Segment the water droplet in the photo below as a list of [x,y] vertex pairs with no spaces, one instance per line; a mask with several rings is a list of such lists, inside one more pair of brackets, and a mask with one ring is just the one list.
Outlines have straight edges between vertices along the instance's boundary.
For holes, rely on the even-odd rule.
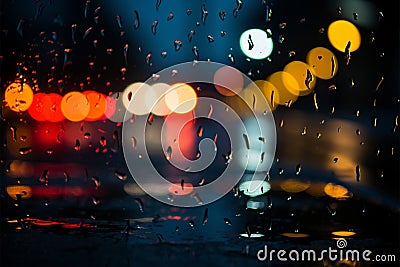
[[63,172],[64,176],[64,179],[65,183],[68,183],[70,178],[70,176],[67,171],[65,171]]
[[25,148],[20,148],[19,150],[19,154],[22,155],[27,155],[31,153],[32,152],[32,148],[30,147],[23,147]]
[[145,61],[147,65],[151,66],[152,65],[151,61],[152,53],[148,53],[146,56]]
[[318,106],[317,99],[317,95],[315,91],[313,95],[314,105],[315,109],[318,110],[319,109]]
[[41,183],[45,183],[45,186],[48,186],[48,176],[49,172],[48,169],[44,169],[39,179],[39,180]]
[[220,36],[222,37],[226,36],[227,32],[222,30],[221,32],[220,30]]
[[80,143],[79,139],[76,139],[74,149],[75,151],[79,151],[80,149]]
[[336,85],[334,84],[333,84],[329,86],[328,89],[328,90],[332,91],[337,89]]
[[171,146],[168,146],[166,153],[165,151],[166,159],[169,161],[171,158],[172,154],[172,150]]
[[135,202],[136,202],[138,206],[140,211],[143,212],[144,210],[144,206],[142,200],[139,198],[135,198]]
[[371,120],[373,127],[377,127],[377,117],[372,117]]
[[175,40],[174,43],[174,47],[175,51],[179,51],[181,49],[182,45],[182,41],[178,40]]
[[203,133],[203,127],[201,126],[200,125],[197,131],[197,135],[198,137],[202,137]]
[[322,137],[322,133],[318,132],[317,135],[317,139],[321,138]]
[[118,179],[123,180],[123,181],[127,179],[127,174],[123,173],[124,172],[115,171],[114,174]]
[[103,136],[101,136],[99,142],[100,146],[105,147],[107,145],[107,141],[105,137]]
[[192,10],[191,9],[187,9],[186,12],[186,13],[188,16],[192,14]]
[[188,41],[191,42],[195,34],[195,29],[194,31],[193,29],[189,31],[188,36]]
[[231,221],[227,218],[224,218],[225,223],[230,226],[232,226],[232,225]]
[[301,133],[302,137],[303,136],[307,134],[307,127],[305,127],[307,126],[303,127],[303,129]]
[[95,184],[95,188],[96,190],[100,187],[101,183],[99,178],[95,176],[92,176],[91,179],[94,183]]
[[243,134],[243,136],[247,149],[250,150],[250,141],[247,135],[248,134]]
[[231,150],[228,154],[224,154],[222,155],[225,161],[225,164],[229,164],[232,159],[232,153]]
[[235,64],[235,58],[233,54],[229,53],[228,56],[228,58],[232,64]]
[[158,20],[156,20],[152,23],[151,28],[152,33],[154,36],[157,32]]
[[169,21],[173,19],[174,18],[174,14],[171,12],[170,12],[167,18],[167,21]]
[[207,37],[209,43],[211,43],[215,41],[215,38],[213,36],[209,35]]
[[208,9],[207,11],[206,7],[204,3],[201,8],[201,20],[203,24],[205,24],[207,16],[208,16]]
[[83,36],[83,39],[86,39],[88,35],[92,32],[93,28],[91,27],[89,27],[85,32]]
[[98,197],[94,196],[93,195],[92,200],[93,204],[97,206],[98,205],[99,205],[101,201],[100,200]]
[[202,186],[204,183],[205,182],[205,178],[203,176],[198,183],[199,186]]
[[189,224],[193,229],[195,225],[193,220],[191,220],[190,219]]
[[164,238],[162,234],[158,233],[156,235],[158,239],[159,242],[163,242],[164,240]]
[[219,15],[220,18],[223,22],[226,16],[226,12],[222,11],[221,12],[220,10]]
[[336,156],[333,160],[334,163],[337,163],[338,162],[338,158]]
[[298,175],[300,174],[301,170],[302,169],[301,164],[299,164],[296,166],[296,170],[295,174]]
[[50,155],[54,154],[54,149],[50,148],[49,147],[46,151],[46,154]]
[[133,150],[135,150],[136,149],[137,141],[135,137],[133,135],[131,138],[132,146]]
[[360,166],[358,164],[356,167],[356,181],[359,182],[360,182],[361,174]]
[[199,59],[199,51],[197,47],[198,46],[193,46],[192,51],[194,55],[196,58],[197,59]]
[[281,175],[284,173],[284,169],[283,168],[279,168],[278,170],[278,174]]
[[137,10],[134,10],[133,14],[134,14],[133,26],[135,30],[139,28],[140,26],[140,21],[139,14]]
[[361,133],[360,129],[356,129],[356,135],[360,136],[361,134]]
[[205,225],[207,223],[208,219],[208,208],[206,208],[204,212],[202,223],[202,225]]

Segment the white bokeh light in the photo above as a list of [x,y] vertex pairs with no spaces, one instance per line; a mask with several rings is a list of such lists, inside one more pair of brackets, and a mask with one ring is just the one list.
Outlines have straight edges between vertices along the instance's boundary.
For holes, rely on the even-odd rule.
[[260,29],[250,29],[244,32],[243,32],[240,38],[240,46],[243,53],[249,58],[259,60],[267,58],[272,52],[273,48],[273,42],[271,36],[270,30],[265,31]]

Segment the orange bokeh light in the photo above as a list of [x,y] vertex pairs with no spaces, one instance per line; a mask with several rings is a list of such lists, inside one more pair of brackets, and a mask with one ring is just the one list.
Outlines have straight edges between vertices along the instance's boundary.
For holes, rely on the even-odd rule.
[[61,110],[64,115],[67,119],[71,121],[76,122],[84,120],[89,113],[90,109],[90,105],[88,100],[85,95],[79,92],[73,91],[74,92],[67,93],[63,98],[61,102]]
[[63,97],[61,95],[54,93],[49,93],[51,94],[47,94],[47,96],[50,100],[51,102],[50,104],[45,111],[44,114],[45,115],[47,120],[51,122],[60,122],[64,120],[65,118],[64,114],[62,113],[61,106],[61,102]]
[[86,116],[86,120],[89,121],[95,121],[101,119],[104,115],[107,109],[107,103],[106,96],[100,93],[93,91],[86,91],[82,93],[86,96],[86,97],[90,105],[90,109],[88,115]]
[[32,103],[28,110],[29,115],[34,119],[37,121],[45,121],[47,120],[46,113],[47,109],[50,107],[51,103],[51,99],[44,93],[36,93],[38,94],[34,94]]
[[5,95],[5,101],[11,110],[16,112],[20,112],[28,110],[28,109],[32,103],[33,99],[33,92],[30,86],[26,83],[24,83],[20,81],[15,81],[17,82],[12,83],[6,88]]

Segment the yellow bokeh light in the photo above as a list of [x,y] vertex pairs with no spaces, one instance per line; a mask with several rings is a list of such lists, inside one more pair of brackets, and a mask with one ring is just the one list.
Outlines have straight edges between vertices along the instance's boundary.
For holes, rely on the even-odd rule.
[[328,38],[333,47],[342,52],[345,52],[347,46],[350,41],[351,44],[349,48],[349,52],[355,51],[360,47],[361,41],[361,37],[360,33],[355,25],[348,21],[344,20],[338,20],[331,23],[328,28],[327,35],[328,33]]
[[151,110],[152,113],[158,116],[163,116],[168,115],[171,111],[168,107],[165,101],[165,96],[169,89],[170,89],[170,85],[169,85],[165,83],[156,83],[151,86],[152,89],[155,95],[153,106]]
[[22,199],[27,199],[31,197],[32,195],[32,191],[30,187],[28,186],[7,186],[6,190],[8,195],[15,200],[17,200],[17,195],[20,195]]
[[[315,87],[316,83],[317,80],[313,69],[307,64],[303,62],[299,61],[293,61],[288,64],[284,67],[284,71],[292,75],[296,80],[298,84],[298,87],[296,92],[292,92],[293,94],[303,96],[307,95],[312,92]],[[288,87],[289,90],[293,88],[289,87]]]
[[165,100],[166,104],[170,110],[176,113],[182,114],[187,113],[194,109],[197,103],[197,97],[196,93],[193,88],[189,85],[184,83],[177,83],[172,85],[171,84],[171,88],[165,96]]
[[271,110],[275,110],[277,106],[276,103],[279,103],[280,100],[279,93],[276,87],[271,83],[267,81],[263,80],[257,80],[253,82],[258,86],[258,87],[261,91],[270,107]]
[[282,71],[279,71],[274,73],[267,78],[267,81],[274,85],[279,95],[279,98],[274,98],[275,103],[280,105],[284,105],[290,102],[292,103],[296,101],[298,96],[294,92],[298,91],[298,83],[296,79],[290,74],[286,72]]
[[85,95],[79,92],[73,91],[74,92],[67,93],[63,98],[61,102],[61,110],[64,115],[67,119],[71,121],[76,122],[84,120],[89,113],[90,109],[90,105],[88,100]]
[[309,51],[306,58],[307,63],[312,69],[314,74],[319,78],[326,80],[333,78],[336,74],[338,70],[338,62],[336,56],[330,50],[323,47],[316,47]]
[[310,236],[309,234],[303,233],[282,233],[281,235],[286,237],[293,238],[306,238]]
[[279,97],[277,90],[274,85],[266,81],[260,80],[251,83],[243,90],[239,93],[237,98],[234,96],[229,98],[236,101],[227,101],[230,103],[234,103],[235,107],[241,107],[241,105],[246,104],[247,107],[242,107],[242,110],[245,111],[252,110],[253,112],[260,113],[275,109],[277,106],[276,104],[272,105],[271,102],[275,97]]
[[330,233],[335,236],[345,237],[349,237],[355,235],[356,233],[352,231],[337,231]]
[[305,182],[295,179],[290,179],[283,181],[280,185],[280,187],[285,191],[291,193],[298,193],[307,190],[310,186],[310,182]]
[[156,99],[156,96],[150,85],[141,82],[137,82],[128,86],[123,92],[122,97],[123,104],[128,111],[133,114],[138,115],[144,115],[148,114],[153,106]]
[[346,199],[351,197],[352,196],[351,192],[347,191],[349,190],[343,186],[331,183],[328,183],[324,188],[324,190],[325,194],[333,198],[340,199]]
[[28,110],[33,101],[33,92],[31,88],[28,84],[16,81],[16,82],[12,83],[6,88],[5,95],[5,101],[11,110],[16,112],[20,112]]

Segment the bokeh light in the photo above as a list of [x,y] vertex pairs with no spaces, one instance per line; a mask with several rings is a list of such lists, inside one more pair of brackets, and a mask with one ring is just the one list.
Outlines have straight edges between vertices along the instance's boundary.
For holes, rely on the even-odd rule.
[[284,105],[290,102],[292,103],[296,101],[298,97],[294,92],[298,92],[298,83],[296,79],[289,73],[283,71],[279,71],[274,73],[267,78],[267,81],[274,85],[277,90],[279,94],[279,98],[274,99],[275,104]]
[[107,119],[112,117],[114,115],[116,108],[116,103],[115,94],[110,96],[106,96],[106,109],[104,113],[104,119],[107,118]]
[[84,120],[89,113],[90,109],[90,105],[85,95],[79,92],[73,91],[74,92],[67,93],[63,98],[61,102],[61,110],[64,115],[67,119],[71,121],[76,122]]
[[171,111],[181,114],[190,112],[194,109],[197,103],[197,95],[194,89],[189,85],[185,83],[177,83],[172,85],[171,84],[171,88],[165,96],[165,100],[166,104]]
[[51,122],[60,122],[64,120],[65,118],[64,114],[62,112],[61,108],[61,104],[63,97],[60,95],[55,93],[46,94],[48,95],[46,96],[50,99],[51,103],[48,109],[46,110],[45,115],[47,120]]
[[356,51],[360,47],[361,41],[361,37],[360,33],[355,25],[348,21],[344,20],[338,20],[333,22],[329,25],[327,35],[328,33],[328,38],[333,47],[337,49],[338,51],[345,52],[348,42],[352,42],[349,48],[349,52]]
[[228,66],[224,66],[216,71],[213,79],[216,90],[222,95],[227,96],[233,96],[237,94],[243,89],[244,81],[243,77],[241,72],[235,68]]
[[272,52],[273,48],[272,34],[260,29],[249,29],[242,33],[239,43],[240,43],[240,47],[243,53],[249,58],[259,60],[267,58]]
[[310,187],[310,182],[306,181],[306,182],[296,179],[290,179],[283,181],[280,185],[280,187],[286,192],[293,193],[297,193],[302,192],[306,190]]
[[46,113],[50,108],[52,104],[52,101],[46,94],[42,93],[36,93],[38,94],[34,94],[32,103],[28,110],[28,114],[34,119],[37,121],[46,121],[47,119]]
[[272,83],[264,80],[257,80],[253,82],[256,84],[263,94],[269,105],[271,110],[272,110],[276,109],[277,105],[277,104],[274,103],[279,103],[280,101],[279,91],[277,89]]
[[121,92],[117,92],[112,94],[112,95],[107,97],[107,108],[105,114],[107,118],[111,121],[116,122],[123,122],[129,119],[131,117],[129,116],[125,116],[127,111],[123,103],[123,96],[122,98],[123,93]]
[[125,107],[130,113],[137,115],[144,115],[149,114],[156,100],[156,95],[152,89],[151,91],[151,86],[145,83],[138,82],[129,85],[124,91],[122,96],[122,100]]
[[187,195],[193,192],[193,185],[190,183],[185,183],[181,184],[172,184],[169,188],[169,192],[174,195],[177,196]]
[[348,189],[343,186],[331,183],[328,183],[324,188],[324,192],[329,196],[336,199],[346,199],[352,197],[352,193],[348,191]]
[[13,83],[12,83],[6,88],[5,95],[5,101],[11,110],[16,112],[20,112],[28,110],[33,101],[33,92],[31,88],[28,84],[17,81]]
[[242,191],[243,193],[244,194],[251,197],[254,197],[262,195],[269,191],[271,189],[271,185],[266,181],[254,180],[250,181],[246,181],[242,182],[241,183],[239,186],[239,191]]
[[326,80],[333,78],[336,74],[338,70],[338,62],[336,57],[333,52],[326,48],[322,47],[317,47],[310,50],[307,55],[306,59],[307,63],[312,69],[314,74],[319,78]]
[[151,86],[151,90],[153,91],[152,96],[154,93],[155,97],[154,101],[154,105],[151,110],[152,113],[158,116],[164,116],[170,113],[171,111],[168,107],[165,101],[165,96],[168,91],[171,88],[169,84],[163,83],[156,83]]
[[93,91],[86,91],[82,93],[86,96],[86,97],[89,103],[90,107],[89,113],[87,114],[86,119],[88,121],[95,121],[101,119],[104,115],[105,112],[107,108],[107,103],[106,98],[103,94]]
[[[297,95],[303,96],[307,95],[312,92],[315,87],[316,83],[317,80],[313,70],[309,65],[303,62],[299,61],[293,61],[289,63],[284,67],[284,71],[292,75],[296,80],[298,84],[298,91],[296,92],[291,92]],[[288,89],[292,88],[289,85]]]
[[15,200],[17,200],[18,196],[17,198],[18,194],[22,199],[29,199],[32,195],[32,191],[30,187],[28,186],[23,186],[18,185],[14,186],[7,186],[6,190],[8,195]]
[[335,231],[331,233],[332,235],[342,237],[348,237],[356,235],[356,232],[350,231]]

